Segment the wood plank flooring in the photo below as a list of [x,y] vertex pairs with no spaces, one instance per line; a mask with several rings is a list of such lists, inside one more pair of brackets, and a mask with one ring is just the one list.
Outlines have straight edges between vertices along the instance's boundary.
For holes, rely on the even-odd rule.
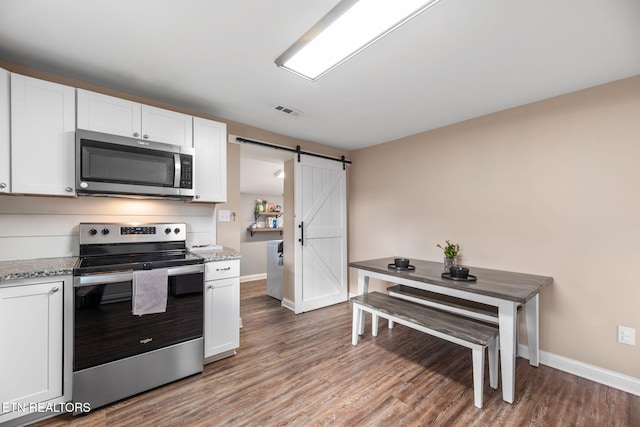
[[354,426],[640,426],[640,397],[633,395],[544,366],[532,368],[525,359],[518,359],[516,366],[516,400],[512,405],[502,401],[501,388],[494,390],[488,386],[488,371],[485,375],[484,409],[474,408],[471,352],[467,349],[399,325],[390,331],[381,320],[379,336],[373,339],[370,332],[370,316],[367,316],[366,331],[357,346],[351,346],[351,305],[346,303],[298,315],[280,306],[280,302],[267,296],[265,280],[241,284],[241,314],[244,326],[241,332],[241,344],[237,355],[205,366],[204,372],[93,411],[84,416],[61,415],[35,425],[48,427],[69,426]]

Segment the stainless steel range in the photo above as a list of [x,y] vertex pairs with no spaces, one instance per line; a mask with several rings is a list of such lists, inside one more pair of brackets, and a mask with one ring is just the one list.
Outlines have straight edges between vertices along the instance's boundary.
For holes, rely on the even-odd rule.
[[201,371],[203,367],[203,291],[204,269],[203,258],[186,250],[186,225],[182,223],[160,224],[140,224],[84,223],[80,226],[80,260],[74,271],[74,327],[73,402],[90,403],[92,409]]

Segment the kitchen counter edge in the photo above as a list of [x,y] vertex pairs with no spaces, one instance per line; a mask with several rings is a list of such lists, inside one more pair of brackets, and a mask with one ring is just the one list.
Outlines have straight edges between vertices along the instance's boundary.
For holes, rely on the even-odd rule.
[[0,284],[8,284],[6,282],[14,280],[72,275],[74,267],[78,261],[78,257],[61,257],[57,258],[44,258],[21,260],[0,261]]
[[200,251],[191,251],[198,255],[203,257],[205,263],[212,262],[232,260],[241,259],[242,255],[240,253],[227,249],[220,250]]

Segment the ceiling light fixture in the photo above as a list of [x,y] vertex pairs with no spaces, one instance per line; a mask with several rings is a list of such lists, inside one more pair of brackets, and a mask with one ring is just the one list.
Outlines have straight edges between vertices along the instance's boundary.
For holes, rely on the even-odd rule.
[[279,178],[284,178],[285,175],[283,170],[281,168],[274,173],[274,177]]
[[277,66],[310,80],[314,81],[422,12],[440,0],[404,0],[400,1],[378,0],[342,0],[327,14],[280,56],[275,61]]

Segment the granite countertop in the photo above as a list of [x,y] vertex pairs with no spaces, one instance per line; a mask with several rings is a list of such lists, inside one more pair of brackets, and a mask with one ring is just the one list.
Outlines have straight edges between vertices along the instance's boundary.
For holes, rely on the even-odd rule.
[[241,253],[228,249],[223,247],[222,249],[193,248],[189,249],[194,253],[201,256],[205,259],[205,263],[211,262],[240,259],[242,257]]
[[58,276],[65,275],[69,275],[73,274],[73,269],[78,259],[77,257],[62,257],[60,258],[48,258],[24,260],[0,261],[0,282],[11,280]]
[[[24,260],[0,261],[0,283],[11,280],[68,275],[72,275],[74,267],[78,261],[78,257],[61,257],[59,258],[47,258]],[[216,249],[199,248],[191,251],[205,258],[205,262],[211,262],[240,259],[242,255],[235,251],[226,248]]]

